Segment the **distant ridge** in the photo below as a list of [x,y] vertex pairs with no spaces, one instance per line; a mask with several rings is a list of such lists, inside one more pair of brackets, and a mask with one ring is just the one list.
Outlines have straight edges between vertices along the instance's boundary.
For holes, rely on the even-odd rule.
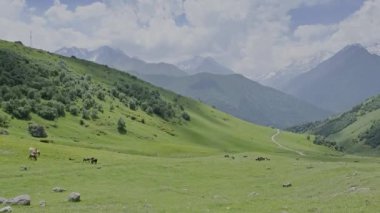
[[188,74],[177,67],[171,64],[163,63],[148,63],[140,59],[131,57],[125,54],[120,50],[112,48],[108,46],[103,46],[91,51],[84,49],[74,47],[68,48],[65,47],[58,50],[54,53],[69,57],[72,56],[83,59],[95,62],[102,64],[106,64],[111,67],[138,75],[154,74],[158,75],[183,76]]
[[336,112],[342,112],[347,110],[365,100],[365,99],[380,93],[380,56],[370,53],[363,47],[359,44],[353,44],[344,48],[330,58],[323,62],[313,69],[292,79],[284,88],[284,91],[310,103],[325,109]]
[[189,74],[195,74],[204,72],[209,73],[226,75],[229,74],[234,74],[234,71],[224,66],[217,62],[214,58],[210,57],[206,57],[196,56],[188,60],[183,61],[177,64],[177,66]]

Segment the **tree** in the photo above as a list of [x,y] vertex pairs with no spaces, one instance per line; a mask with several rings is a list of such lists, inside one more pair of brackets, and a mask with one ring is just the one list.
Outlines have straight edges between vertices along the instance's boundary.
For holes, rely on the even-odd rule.
[[124,119],[120,117],[117,123],[117,128],[119,132],[119,133],[124,134],[127,132],[126,128],[126,124]]
[[188,113],[184,112],[182,114],[182,118],[186,120],[186,121],[190,121],[190,115]]

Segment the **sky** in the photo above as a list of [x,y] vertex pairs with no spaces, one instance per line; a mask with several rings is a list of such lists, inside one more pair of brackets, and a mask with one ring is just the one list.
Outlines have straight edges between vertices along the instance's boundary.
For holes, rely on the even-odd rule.
[[30,30],[33,36],[33,47],[53,51],[63,47],[76,47],[92,49],[106,45],[123,50],[127,55],[138,57],[147,61],[176,63],[194,56],[210,56],[237,72],[255,80],[259,80],[278,71],[296,69],[308,69],[315,61],[319,62],[345,46],[354,43],[369,46],[380,42],[380,0],[184,0],[0,0],[0,39],[13,41],[20,40],[26,45],[30,45]]

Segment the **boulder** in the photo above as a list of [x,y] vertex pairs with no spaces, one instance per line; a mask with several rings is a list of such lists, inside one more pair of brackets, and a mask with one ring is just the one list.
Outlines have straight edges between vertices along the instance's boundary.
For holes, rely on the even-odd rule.
[[12,198],[6,201],[6,204],[17,205],[30,205],[31,201],[31,199],[29,195],[20,195],[14,198]]
[[51,190],[54,192],[62,192],[67,191],[63,188],[59,187],[55,187]]
[[68,201],[73,202],[79,202],[80,200],[80,193],[76,192],[71,192],[73,193],[70,193],[68,197]]
[[45,200],[41,200],[39,203],[40,207],[45,207],[46,205],[46,201]]
[[0,197],[0,204],[6,203],[7,199],[2,197]]
[[5,206],[7,207],[4,207],[0,209],[0,213],[8,213],[12,212],[12,208],[9,206]]

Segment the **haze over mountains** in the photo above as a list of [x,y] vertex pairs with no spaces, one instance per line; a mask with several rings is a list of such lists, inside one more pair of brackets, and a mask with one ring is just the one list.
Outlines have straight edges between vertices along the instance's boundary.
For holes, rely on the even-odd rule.
[[91,51],[84,49],[74,47],[68,48],[62,48],[56,51],[56,53],[68,57],[72,56],[102,64],[105,64],[111,67],[121,70],[126,70],[137,75],[148,74],[158,74],[174,76],[183,76],[187,74],[175,66],[171,64],[165,63],[148,63],[140,59],[128,56],[121,51],[107,46],[104,46]]
[[332,57],[323,62],[313,69],[290,80],[282,89],[286,92],[310,103],[325,109],[336,112],[342,112],[347,110],[365,100],[365,99],[380,93],[380,56],[368,52],[365,48],[358,44],[345,47]]
[[196,56],[188,60],[183,61],[177,64],[178,67],[183,70],[189,74],[206,73],[222,74],[223,75],[234,74],[234,71],[222,65],[215,61],[215,59],[208,57],[207,57]]
[[325,118],[332,113],[313,106],[303,101],[269,87],[264,86],[245,77],[237,74],[229,75],[220,75],[208,73],[200,73],[195,75],[179,77],[159,76],[143,76],[143,79],[156,85],[176,92],[183,95],[198,99],[223,111],[251,122],[263,125],[279,127],[287,127],[309,121]]
[[[286,94],[271,88],[262,85],[240,75],[234,74],[232,70],[216,62],[213,58],[197,56],[189,60],[181,62],[177,65],[188,73],[193,75],[182,74],[179,68],[171,70],[172,72],[165,72],[165,68],[176,66],[163,63],[158,64],[146,63],[138,59],[131,58],[120,51],[107,47],[103,47],[93,51],[88,51],[76,48],[63,48],[56,53],[67,56],[73,55],[77,57],[108,65],[128,72],[137,73],[139,77],[153,84],[175,92],[185,96],[200,100],[223,111],[245,120],[258,124],[278,127],[282,128],[326,118],[331,112],[319,108]],[[134,65],[137,60],[139,64],[144,64],[150,68],[149,72],[145,71],[140,71],[136,68],[146,69],[144,66],[138,66]],[[174,74],[171,74],[178,69],[179,71]]]

